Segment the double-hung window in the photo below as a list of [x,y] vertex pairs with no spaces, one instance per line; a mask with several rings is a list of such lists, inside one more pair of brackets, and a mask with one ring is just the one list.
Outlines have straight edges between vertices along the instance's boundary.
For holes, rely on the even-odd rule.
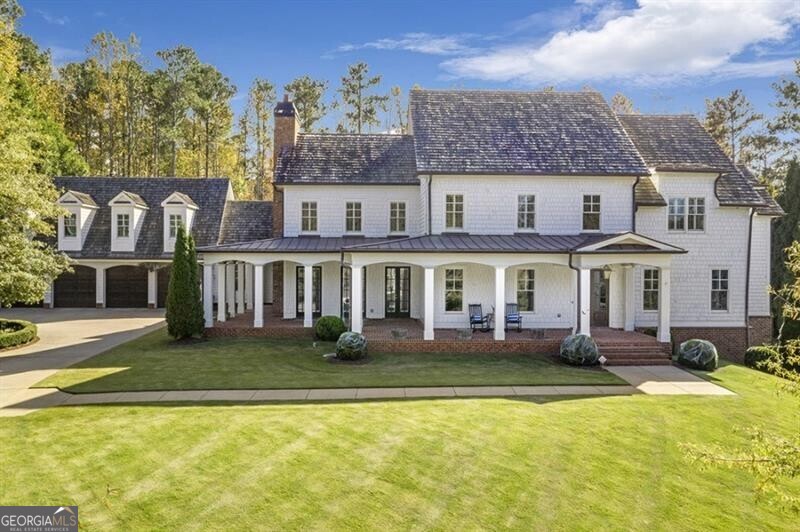
[[317,232],[318,228],[317,217],[317,202],[301,202],[301,232]]
[[601,202],[600,195],[583,195],[583,210],[582,229],[585,231],[600,231],[600,224]]
[[517,228],[521,230],[535,230],[535,195],[518,195],[518,202]]
[[75,213],[69,213],[64,215],[63,224],[63,237],[73,237],[77,236],[77,217]]
[[718,311],[728,311],[728,291],[729,271],[725,269],[712,269],[711,282],[711,310]]
[[643,310],[648,311],[657,311],[659,307],[658,305],[659,295],[659,270],[655,269],[645,269],[643,272]]
[[445,204],[445,223],[446,229],[450,230],[453,229],[460,230],[464,228],[464,199],[462,194],[447,194]]
[[117,229],[117,238],[126,238],[130,236],[130,214],[117,214],[117,219],[116,223]]
[[668,231],[705,231],[705,198],[691,197],[689,198],[670,198],[668,204]]
[[178,231],[179,227],[183,224],[182,216],[178,214],[169,214],[169,234],[170,238],[176,238]]
[[346,202],[346,232],[355,233],[360,233],[362,230],[362,204],[359,202]]
[[404,233],[406,230],[406,202],[390,202],[390,233]]
[[462,311],[463,307],[463,269],[451,269],[449,268],[445,270],[445,311],[450,312],[455,312]]
[[535,290],[535,271],[532,269],[523,269],[517,271],[517,302],[520,312],[533,312],[535,308],[534,298]]

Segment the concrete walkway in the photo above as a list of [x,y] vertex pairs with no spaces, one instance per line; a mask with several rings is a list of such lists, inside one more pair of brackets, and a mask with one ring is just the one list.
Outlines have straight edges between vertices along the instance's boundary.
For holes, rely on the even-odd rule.
[[628,382],[639,392],[650,395],[736,395],[735,393],[684,370],[674,366],[611,366],[606,369]]
[[29,388],[59,370],[96,355],[120,344],[162,327],[164,323],[164,310],[129,309],[57,309],[21,308],[0,310],[0,317],[8,319],[23,319],[37,324],[39,341],[24,347],[0,352],[0,409],[36,399],[42,401],[42,396],[53,395]]

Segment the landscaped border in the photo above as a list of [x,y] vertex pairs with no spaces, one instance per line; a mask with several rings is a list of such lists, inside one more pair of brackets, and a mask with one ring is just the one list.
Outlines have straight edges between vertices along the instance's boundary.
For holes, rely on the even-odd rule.
[[7,328],[9,325],[13,328],[17,327],[16,330],[12,330],[7,332],[0,332],[0,350],[3,350],[20,347],[31,343],[37,339],[38,328],[34,323],[23,320],[16,320],[0,319],[0,330]]

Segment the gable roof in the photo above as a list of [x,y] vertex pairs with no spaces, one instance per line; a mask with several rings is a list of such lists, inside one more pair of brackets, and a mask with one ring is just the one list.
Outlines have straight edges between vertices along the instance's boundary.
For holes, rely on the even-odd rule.
[[727,156],[693,115],[658,115],[622,114],[617,117],[648,166],[661,171],[725,172],[735,169]]
[[170,200],[171,198],[175,198],[179,200],[184,204],[191,207],[198,207],[196,203],[187,195],[183,193],[175,191],[161,202],[162,206],[164,206],[169,203],[170,204],[174,204],[175,202]]
[[71,195],[77,202],[83,206],[91,207],[96,208],[98,207],[96,203],[92,197],[88,194],[87,194],[72,190],[66,190],[61,196],[58,201],[61,203],[65,196]]
[[145,209],[149,208],[145,200],[138,194],[134,193],[125,190],[119,191],[119,193],[109,200],[108,204],[111,205],[114,203],[127,203],[116,199],[122,196],[122,198],[126,198],[135,205]]
[[[177,191],[196,199],[199,209],[194,220],[192,232],[197,246],[212,245],[218,242],[223,212],[229,188],[228,178],[147,178],[125,177],[56,177],[54,181],[57,188],[76,191],[92,196],[99,206],[91,223],[90,229],[81,251],[66,252],[69,256],[77,258],[170,258],[171,254],[164,254],[163,237],[163,209],[160,202]],[[143,223],[134,252],[111,252],[111,207],[107,204],[124,190],[129,196],[136,197],[151,208],[143,213]]]
[[763,216],[781,216],[785,215],[785,211],[770,193],[767,186],[759,182],[757,177],[744,165],[737,165],[739,172],[750,182],[752,186],[759,195],[764,203],[764,206],[756,207],[756,213]]
[[298,136],[296,145],[283,149],[279,155],[275,171],[275,184],[405,184],[418,185],[413,140],[410,136],[402,135],[370,134],[303,134]]
[[598,92],[544,92],[429,90],[411,90],[409,99],[410,121],[413,131],[418,173],[557,175],[649,175],[646,166],[614,114]]
[[219,242],[221,244],[235,243],[268,239],[272,237],[272,221],[273,203],[268,201],[227,201],[222,219]]

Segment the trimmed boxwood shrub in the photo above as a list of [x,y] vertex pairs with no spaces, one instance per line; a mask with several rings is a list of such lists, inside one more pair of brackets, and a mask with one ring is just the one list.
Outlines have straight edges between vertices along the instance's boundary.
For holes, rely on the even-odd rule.
[[691,339],[680,344],[678,356],[678,363],[689,368],[710,371],[715,370],[718,366],[718,353],[713,343],[705,340],[695,339]]
[[339,338],[336,344],[336,357],[341,360],[359,360],[365,357],[367,353],[367,340],[363,335],[353,332],[344,332]]
[[31,342],[37,337],[37,326],[30,322],[22,320],[8,320],[0,319],[0,349],[17,346]]
[[778,352],[774,347],[762,345],[763,346],[753,346],[747,349],[745,353],[744,362],[746,366],[753,368],[761,369],[759,363],[779,356]]
[[559,354],[560,358],[568,364],[579,366],[588,366],[597,364],[599,360],[599,350],[594,340],[590,336],[582,334],[566,336],[561,344]]
[[322,316],[317,322],[315,326],[315,333],[318,339],[325,341],[335,341],[346,331],[346,327],[342,319],[337,316],[330,315],[328,316]]

